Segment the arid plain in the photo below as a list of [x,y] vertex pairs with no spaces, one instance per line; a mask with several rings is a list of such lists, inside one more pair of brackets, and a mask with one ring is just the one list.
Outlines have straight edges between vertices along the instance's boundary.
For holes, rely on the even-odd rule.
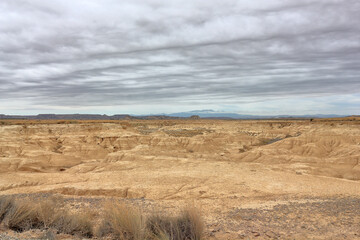
[[320,120],[211,120],[205,119],[159,120],[89,121],[27,121],[3,120],[0,126],[0,195],[59,194],[74,201],[90,205],[107,198],[118,198],[140,207],[144,211],[155,208],[176,212],[180,207],[190,204],[195,205],[203,215],[206,239],[356,239],[360,237],[360,123],[358,118]]

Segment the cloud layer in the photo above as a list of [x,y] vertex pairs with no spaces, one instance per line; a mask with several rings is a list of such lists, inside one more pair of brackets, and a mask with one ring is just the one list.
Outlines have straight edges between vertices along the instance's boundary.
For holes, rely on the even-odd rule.
[[[279,113],[307,113],[315,108],[309,102],[324,104],[317,112],[347,113],[354,110],[354,103],[359,104],[360,86],[360,4],[359,0],[271,0],[244,1],[226,0],[194,0],[190,1],[176,0],[123,0],[82,1],[58,0],[2,0],[0,4],[0,112],[9,113],[28,111],[35,113],[45,111],[59,112],[79,110],[87,112],[114,113],[122,111],[144,113],[160,111],[183,110],[212,107],[221,110],[228,108],[237,111],[251,112],[251,108],[256,106],[258,113],[269,111],[269,102],[282,109]],[[296,106],[288,106],[289,100]]]

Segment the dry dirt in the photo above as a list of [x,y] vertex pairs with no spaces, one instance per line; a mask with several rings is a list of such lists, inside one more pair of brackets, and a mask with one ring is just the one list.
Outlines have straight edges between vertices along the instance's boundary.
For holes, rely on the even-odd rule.
[[23,194],[61,194],[76,202],[85,202],[96,208],[102,199],[112,197],[132,202],[144,209],[158,208],[174,211],[187,204],[193,204],[201,209],[206,225],[206,239],[360,239],[360,124],[359,120],[277,120],[242,121],[224,120],[139,120],[104,122],[89,121],[71,122],[29,122],[3,121],[0,127],[0,195]]

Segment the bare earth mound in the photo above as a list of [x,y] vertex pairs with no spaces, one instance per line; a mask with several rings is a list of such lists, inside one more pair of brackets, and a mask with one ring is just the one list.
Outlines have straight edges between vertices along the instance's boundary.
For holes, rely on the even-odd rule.
[[174,210],[189,203],[194,204],[202,211],[206,225],[206,238],[215,239],[264,238],[313,238],[317,239],[344,238],[355,239],[360,237],[359,213],[360,183],[360,125],[357,119],[311,121],[269,120],[250,121],[208,120],[195,119],[191,120],[141,120],[100,122],[92,121],[66,122],[46,121],[2,121],[0,128],[0,195],[47,193],[69,195],[74,199],[81,196],[83,200],[114,197],[138,203],[146,210],[152,206]]

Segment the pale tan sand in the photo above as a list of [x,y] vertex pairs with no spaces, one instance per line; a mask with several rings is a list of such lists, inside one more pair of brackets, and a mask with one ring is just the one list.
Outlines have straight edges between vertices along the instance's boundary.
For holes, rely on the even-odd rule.
[[23,125],[0,125],[0,195],[27,193],[57,193],[75,196],[98,197],[140,198],[156,201],[161,207],[176,208],[190,202],[201,208],[209,231],[221,225],[221,230],[210,233],[208,237],[240,237],[246,232],[220,223],[232,214],[234,209],[245,208],[261,209],[282,203],[301,202],[310,199],[317,201],[342,197],[360,198],[360,126],[358,121],[300,121],[270,120],[249,121],[201,120],[171,120],[123,121],[107,123],[85,121],[73,124],[50,124],[46,122]]

